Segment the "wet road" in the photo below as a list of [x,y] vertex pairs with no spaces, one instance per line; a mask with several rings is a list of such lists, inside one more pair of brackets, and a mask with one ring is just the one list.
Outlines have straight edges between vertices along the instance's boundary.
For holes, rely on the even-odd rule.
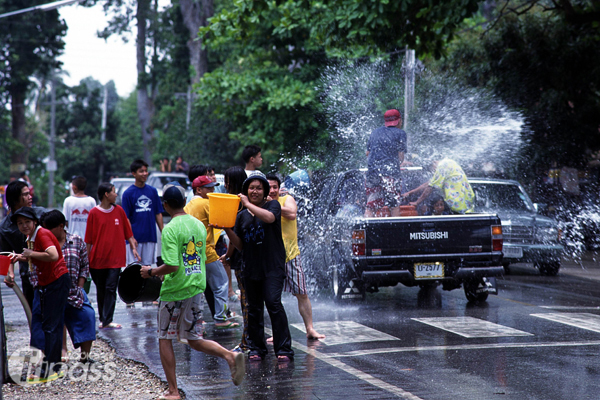
[[[239,387],[232,386],[226,362],[196,352],[181,344],[175,343],[179,385],[190,399],[389,399],[396,398],[419,399],[599,399],[600,387],[600,266],[589,254],[583,265],[565,264],[558,277],[542,277],[529,266],[511,268],[512,273],[499,280],[499,296],[491,296],[484,305],[474,306],[467,303],[463,291],[422,290],[401,286],[382,289],[379,293],[368,294],[365,302],[340,306],[324,295],[312,298],[315,327],[328,337],[319,342],[306,340],[295,298],[285,294],[284,302],[290,322],[296,359],[292,364],[278,364],[273,354],[261,363],[248,363],[246,381]],[[156,337],[156,308],[137,306],[131,310],[119,303],[114,320],[124,325],[122,330],[102,331],[100,335],[112,341],[119,354],[146,363],[152,371],[164,379]],[[231,349],[238,343],[242,330],[216,331],[207,311],[207,337]]]

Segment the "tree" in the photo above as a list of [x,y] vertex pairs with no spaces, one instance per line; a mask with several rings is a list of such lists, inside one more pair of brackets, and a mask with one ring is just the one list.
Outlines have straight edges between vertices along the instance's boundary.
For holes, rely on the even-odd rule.
[[199,29],[208,25],[208,19],[214,15],[214,7],[213,0],[179,0],[179,5],[183,19],[188,31],[188,37],[187,44],[190,56],[190,63],[195,72],[192,78],[192,83],[197,83],[202,76],[208,71],[208,61],[207,52],[202,47],[203,41],[198,35]]
[[227,52],[228,56],[223,65],[204,76],[196,87],[199,106],[213,107],[215,118],[230,120],[234,128],[229,137],[239,140],[242,145],[253,143],[260,145],[266,150],[263,155],[268,163],[276,162],[280,154],[297,154],[300,148],[325,149],[329,144],[328,128],[322,111],[319,77],[325,67],[345,58],[376,57],[397,59],[406,46],[416,49],[419,54],[431,53],[439,57],[446,41],[450,39],[462,20],[478,9],[476,0],[457,0],[426,5],[417,0],[381,1],[375,6],[369,1],[342,0],[320,1],[255,2],[251,0],[241,0],[227,3],[210,21],[210,26],[200,29],[209,50]]
[[528,128],[526,134],[530,144],[526,161],[530,170],[532,163],[543,171],[554,165],[584,166],[585,154],[600,148],[600,94],[600,45],[596,23],[582,23],[563,9],[568,2],[557,2],[551,10],[543,6],[536,6],[519,16],[514,12],[505,15],[490,29],[481,28],[465,33],[450,47],[449,56],[442,63],[442,69],[459,73],[472,85],[490,87],[506,104],[523,112]]
[[130,32],[131,26],[134,20],[136,21],[136,64],[138,76],[137,89],[137,111],[144,152],[143,157],[146,162],[152,164],[152,142],[154,138],[152,121],[155,111],[154,101],[156,97],[158,88],[157,77],[151,69],[159,62],[160,57],[158,53],[157,42],[154,37],[155,28],[158,23],[158,0],[113,0],[105,2],[104,7],[105,12],[112,14],[113,18],[105,29],[99,33],[100,37],[106,38],[114,34],[122,35]]
[[[11,153],[11,169],[25,170],[32,142],[33,132],[28,132],[27,127],[26,111],[27,107],[26,100],[28,91],[31,86],[31,78],[35,72],[46,77],[61,65],[56,59],[62,52],[64,48],[63,38],[66,33],[66,26],[56,10],[44,12],[30,12],[4,18],[0,24],[0,87],[6,88],[11,100],[12,138],[21,146]],[[0,11],[8,12],[45,3],[40,0],[0,0]]]

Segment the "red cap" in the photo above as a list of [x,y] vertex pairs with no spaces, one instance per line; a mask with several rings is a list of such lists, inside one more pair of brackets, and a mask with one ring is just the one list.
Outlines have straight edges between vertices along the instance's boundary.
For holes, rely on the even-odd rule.
[[192,183],[192,188],[194,189],[200,187],[211,187],[218,186],[221,184],[212,181],[208,176],[197,176]]
[[399,111],[395,109],[391,109],[391,110],[386,111],[384,115],[385,126],[387,127],[392,126],[396,126],[400,123],[401,116]]

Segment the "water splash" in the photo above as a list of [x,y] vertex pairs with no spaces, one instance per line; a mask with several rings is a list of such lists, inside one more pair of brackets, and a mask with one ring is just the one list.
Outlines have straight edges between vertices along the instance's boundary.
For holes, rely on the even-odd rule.
[[[435,75],[423,70],[416,82],[414,111],[409,117],[407,132],[409,152],[415,162],[434,152],[453,159],[466,168],[476,169],[492,162],[495,169],[505,170],[515,163],[528,140],[522,117],[518,112],[510,110],[500,101],[486,91],[467,87],[451,77]],[[328,117],[334,129],[333,136],[338,146],[338,154],[332,154],[331,164],[338,169],[366,166],[365,149],[370,132],[383,124],[383,112],[390,107],[403,111],[404,83],[403,71],[399,63],[393,64],[379,62],[332,66],[326,69],[321,81],[324,102]]]

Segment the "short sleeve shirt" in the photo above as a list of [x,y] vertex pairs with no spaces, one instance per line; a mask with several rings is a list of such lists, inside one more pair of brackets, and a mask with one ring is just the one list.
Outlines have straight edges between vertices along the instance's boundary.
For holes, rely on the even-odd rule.
[[242,272],[243,276],[248,279],[259,280],[268,277],[285,277],[285,267],[286,253],[282,237],[281,222],[281,206],[277,201],[273,200],[265,203],[262,208],[274,214],[275,218],[274,222],[269,224],[264,222],[257,217],[253,215],[246,209],[239,212],[237,216],[234,231],[243,243],[243,250],[242,252],[244,264]]
[[379,174],[384,176],[399,177],[400,173],[400,162],[398,156],[398,152],[407,152],[407,139],[406,134],[403,130],[396,127],[387,127],[383,126],[374,130],[369,137],[367,145],[367,151],[369,152],[368,161],[368,171],[369,175],[374,174]]
[[148,184],[141,188],[132,185],[123,193],[122,200],[122,206],[130,222],[135,239],[140,243],[145,243],[149,242],[153,243],[157,243],[156,222],[156,215],[163,213],[164,210],[156,189]]
[[51,262],[47,262],[32,258],[31,259],[37,270],[37,275],[39,286],[46,286],[55,281],[63,275],[69,273],[61,250],[61,247],[56,238],[50,231],[39,226],[31,237],[27,239],[34,242],[33,251],[38,252],[44,252],[49,248],[54,246],[58,253],[58,260]]
[[472,212],[474,205],[474,193],[462,168],[453,160],[446,158],[438,163],[438,165],[434,174],[429,183],[429,186],[440,189],[443,193],[444,199],[453,212],[461,213]]
[[96,202],[92,197],[88,196],[82,197],[70,196],[65,199],[63,206],[63,214],[64,214],[68,224],[68,229],[69,233],[75,234],[83,238],[85,237],[85,234],[89,212],[96,206]]
[[206,263],[211,263],[217,260],[219,257],[215,249],[215,237],[213,228],[208,227],[209,219],[209,200],[198,196],[195,196],[184,208],[184,210],[187,214],[192,216],[199,220],[207,228],[206,251]]
[[166,265],[178,266],[178,270],[166,275],[160,291],[160,300],[167,302],[184,300],[203,292],[206,288],[205,253],[206,229],[200,221],[188,214],[174,217],[163,229],[161,239],[162,243],[161,252],[162,259]]
[[132,231],[125,213],[121,207],[117,205],[106,210],[98,206],[90,211],[86,232],[85,243],[92,245],[89,257],[89,266],[93,269],[120,268],[126,266],[126,245],[125,240],[133,235]]

